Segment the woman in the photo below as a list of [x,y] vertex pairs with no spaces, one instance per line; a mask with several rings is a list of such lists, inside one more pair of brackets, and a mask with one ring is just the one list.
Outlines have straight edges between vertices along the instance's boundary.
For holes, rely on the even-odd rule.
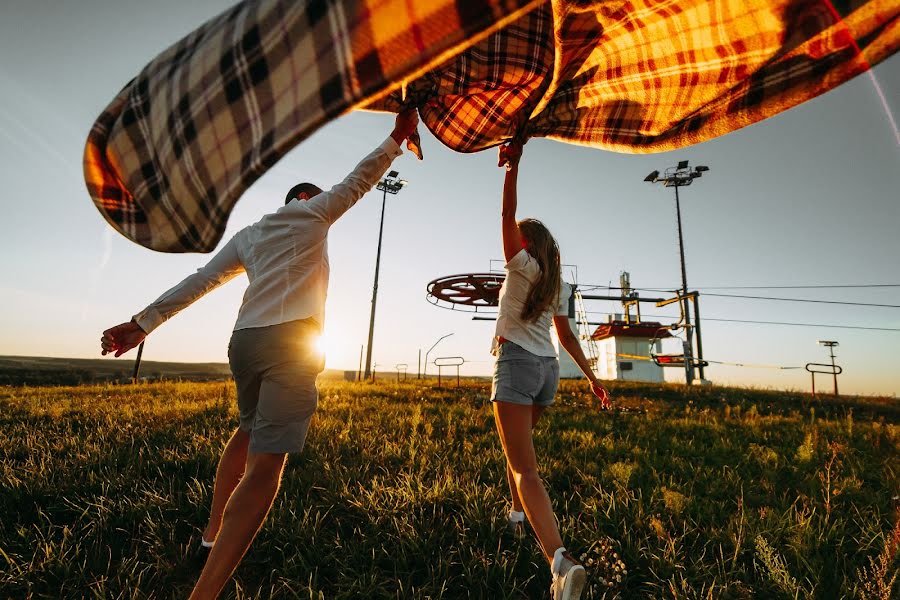
[[586,575],[583,567],[567,553],[563,545],[549,498],[538,473],[532,437],[532,429],[546,407],[552,404],[559,380],[559,365],[549,332],[552,319],[561,344],[572,357],[590,382],[592,392],[599,398],[604,409],[610,406],[608,393],[597,380],[568,321],[568,301],[572,289],[560,280],[560,257],[556,241],[541,222],[533,219],[516,221],[518,163],[522,152],[521,144],[513,143],[500,149],[499,165],[507,167],[503,192],[502,213],[502,237],[507,275],[500,292],[499,311],[492,351],[497,356],[492,385],[492,400],[497,428],[507,461],[507,473],[512,500],[509,522],[511,528],[521,530],[526,515],[538,539],[553,576],[551,595],[554,600],[578,600],[585,583]]

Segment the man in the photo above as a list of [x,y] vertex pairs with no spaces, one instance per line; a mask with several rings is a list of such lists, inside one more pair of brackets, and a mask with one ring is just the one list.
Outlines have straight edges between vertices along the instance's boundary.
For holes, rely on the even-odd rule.
[[211,550],[192,595],[192,599],[216,598],[262,525],[277,493],[287,453],[302,451],[311,417],[317,407],[316,375],[325,367],[313,344],[322,330],[329,271],[326,238],[331,225],[373,187],[400,153],[400,144],[414,132],[419,119],[414,109],[398,114],[392,134],[341,182],[325,193],[310,183],[301,183],[288,192],[284,207],[237,233],[206,265],[161,296],[130,321],[104,331],[101,341],[103,355],[114,351],[117,357],[140,344],[152,330],[206,293],[245,271],[249,280],[229,347],[229,362],[236,383],[240,425],[225,446],[217,471],[210,517],[201,544]]

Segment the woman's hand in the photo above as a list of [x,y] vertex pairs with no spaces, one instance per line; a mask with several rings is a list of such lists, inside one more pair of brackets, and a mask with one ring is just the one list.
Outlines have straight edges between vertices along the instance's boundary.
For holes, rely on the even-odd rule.
[[518,164],[523,152],[523,144],[519,142],[513,141],[506,145],[499,147],[498,167],[506,167],[508,171],[518,166]]
[[406,139],[415,132],[419,121],[417,110],[414,107],[401,112],[396,116],[394,129],[391,135],[397,143],[399,145]]
[[596,380],[591,383],[591,390],[600,400],[602,410],[606,410],[611,408],[611,400],[608,391]]

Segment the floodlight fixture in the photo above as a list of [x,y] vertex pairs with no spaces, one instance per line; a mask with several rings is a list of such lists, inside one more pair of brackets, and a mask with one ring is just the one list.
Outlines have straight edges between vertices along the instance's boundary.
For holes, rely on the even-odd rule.
[[709,170],[709,168],[710,167],[701,165],[702,166],[699,166],[695,167],[695,170],[699,172],[704,172]]
[[399,175],[398,171],[394,170],[390,170],[392,171],[389,171],[387,176],[390,178],[395,178]]
[[407,180],[403,179],[402,179],[397,182],[401,187],[408,185],[409,182]]
[[655,182],[660,174],[658,170],[655,170],[652,172],[644,178],[645,183],[646,182]]
[[839,342],[830,340],[818,340],[818,344],[828,347],[830,347],[839,346]]
[[685,160],[683,161],[679,161],[677,167],[678,170],[683,170],[688,168],[689,162],[690,161]]

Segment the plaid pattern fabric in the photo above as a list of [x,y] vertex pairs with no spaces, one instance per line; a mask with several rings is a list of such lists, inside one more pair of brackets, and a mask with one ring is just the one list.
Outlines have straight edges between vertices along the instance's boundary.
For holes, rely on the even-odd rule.
[[[407,86],[407,95],[418,99],[423,122],[447,147],[460,152],[475,152],[519,137],[538,136],[615,151],[637,153],[671,150],[717,137],[781,112],[829,90],[896,52],[900,43],[900,0],[611,0],[603,2],[552,0]],[[397,110],[397,92],[369,106],[376,110]]]
[[124,236],[151,249],[168,252],[211,251],[222,236],[229,213],[240,195],[285,153],[326,122],[411,80],[539,4],[541,0],[430,0],[426,2],[407,0],[245,0],[203,25],[154,59],[125,87],[99,117],[90,132],[84,155],[84,171],[88,190],[101,214]]
[[478,151],[519,137],[540,136],[622,152],[653,152],[673,149],[719,136],[778,113],[837,86],[895,52],[900,44],[900,0],[427,0],[308,0],[246,0],[196,30],[151,62],[103,112],[89,134],[84,163],[87,188],[104,217],[125,236],[151,249],[174,252],[211,250],[218,243],[234,203],[250,184],[292,147],[330,119],[353,108],[396,111],[405,106],[418,106],[424,124],[448,147],[463,152]]

